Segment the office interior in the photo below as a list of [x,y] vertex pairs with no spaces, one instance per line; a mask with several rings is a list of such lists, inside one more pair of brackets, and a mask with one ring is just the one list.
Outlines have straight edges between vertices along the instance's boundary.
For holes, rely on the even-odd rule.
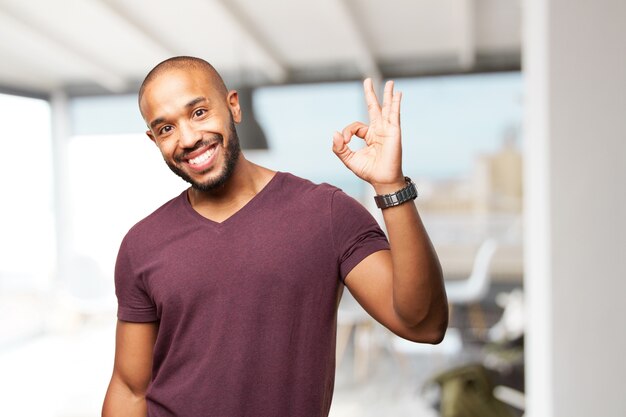
[[624,389],[626,334],[621,319],[626,311],[621,299],[626,292],[626,192],[622,191],[626,182],[626,3],[619,0],[578,3],[551,0],[333,0],[302,2],[236,0],[134,1],[4,0],[0,2],[0,118],[5,157],[0,165],[2,205],[0,228],[0,415],[73,417],[98,415],[112,371],[116,310],[112,271],[119,244],[127,229],[187,186],[166,168],[156,146],[148,140],[136,101],[137,88],[150,67],[172,55],[192,55],[208,59],[223,75],[228,86],[241,92],[247,124],[238,127],[246,157],[262,165],[339,186],[383,221],[372,200],[373,190],[347,172],[330,150],[332,132],[367,116],[360,81],[371,76],[379,90],[391,78],[402,92],[403,166],[420,191],[416,203],[441,261],[451,308],[450,326],[443,342],[436,346],[410,343],[381,328],[345,291],[337,316],[337,372],[331,416],[445,416],[463,400],[454,396],[454,383],[466,378],[488,378],[489,397],[505,404],[507,416],[626,416]]

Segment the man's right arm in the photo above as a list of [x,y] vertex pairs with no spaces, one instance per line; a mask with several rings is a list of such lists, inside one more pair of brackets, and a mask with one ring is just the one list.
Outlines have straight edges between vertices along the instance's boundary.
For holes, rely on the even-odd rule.
[[122,416],[135,417],[146,417],[147,409],[145,394],[151,378],[153,351],[158,329],[158,322],[140,323],[117,321],[115,358],[113,374],[105,397],[102,412],[102,417],[118,417]]

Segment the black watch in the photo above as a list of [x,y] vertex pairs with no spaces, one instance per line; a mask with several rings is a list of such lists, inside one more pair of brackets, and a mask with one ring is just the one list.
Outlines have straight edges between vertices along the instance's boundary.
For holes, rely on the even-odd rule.
[[383,209],[400,205],[406,202],[413,200],[417,198],[418,194],[415,184],[409,177],[404,177],[407,184],[405,187],[396,192],[388,194],[380,195],[376,195],[374,199],[378,208]]

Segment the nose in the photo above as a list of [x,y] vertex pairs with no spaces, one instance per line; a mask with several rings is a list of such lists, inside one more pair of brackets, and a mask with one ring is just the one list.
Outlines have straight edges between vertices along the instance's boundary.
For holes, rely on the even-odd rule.
[[179,145],[183,148],[192,148],[201,140],[202,136],[200,132],[193,128],[190,124],[186,123],[181,123],[179,126]]

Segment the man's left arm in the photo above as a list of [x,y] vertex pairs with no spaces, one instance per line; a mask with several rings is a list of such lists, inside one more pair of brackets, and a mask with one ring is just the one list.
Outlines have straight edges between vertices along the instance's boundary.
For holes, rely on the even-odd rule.
[[[345,277],[346,286],[357,300],[369,314],[399,336],[418,342],[437,343],[443,339],[448,319],[448,308],[440,264],[414,203],[411,201],[382,210],[388,234],[391,251],[378,251],[365,258]],[[350,124],[341,132],[336,132],[333,138],[333,150],[346,166],[358,176],[372,185],[377,195],[397,192],[406,186],[401,166],[400,93],[393,91],[393,82],[386,82],[382,107],[378,103],[371,80],[363,82],[370,121],[369,125],[358,122]],[[366,146],[355,152],[347,146],[354,135],[366,141]]]

